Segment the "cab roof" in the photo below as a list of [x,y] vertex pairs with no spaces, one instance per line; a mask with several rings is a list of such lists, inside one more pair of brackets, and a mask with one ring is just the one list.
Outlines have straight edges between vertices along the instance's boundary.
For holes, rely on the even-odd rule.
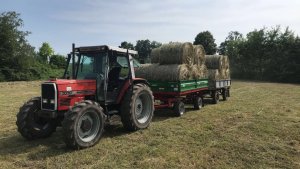
[[[106,45],[102,45],[100,46],[92,46],[76,47],[75,50],[77,52],[83,52],[100,51],[105,51],[110,50],[115,51],[119,53],[127,53],[127,49],[116,47]],[[133,55],[137,55],[138,53],[137,51],[133,50],[128,50],[128,53]]]

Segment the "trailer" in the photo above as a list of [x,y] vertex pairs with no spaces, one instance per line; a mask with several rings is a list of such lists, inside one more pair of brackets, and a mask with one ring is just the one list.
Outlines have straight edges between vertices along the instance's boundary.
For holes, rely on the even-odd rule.
[[229,96],[230,98],[230,93],[231,81],[230,79],[214,80],[209,79],[208,84],[208,89],[205,96],[211,97],[214,104],[216,104],[220,101],[219,100],[220,95],[222,95],[223,100],[226,101]]
[[203,104],[203,97],[205,93],[209,90],[208,83],[208,79],[195,79],[195,80],[173,81],[149,81],[149,83],[151,90],[152,90],[155,102],[155,109],[169,108],[173,108],[174,112],[175,112],[176,116],[181,116],[184,114],[185,110],[185,104],[192,104],[196,110],[200,110],[202,108]]

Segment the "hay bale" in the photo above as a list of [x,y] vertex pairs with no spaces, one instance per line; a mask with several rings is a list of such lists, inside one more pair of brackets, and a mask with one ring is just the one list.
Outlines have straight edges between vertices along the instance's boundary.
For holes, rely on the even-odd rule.
[[210,73],[213,75],[213,70],[218,70],[218,74],[217,76],[210,76],[209,74],[209,79],[213,80],[230,79],[230,69],[229,60],[228,56],[220,55],[206,55],[205,58],[205,65],[206,65],[208,69],[212,69],[212,71]]
[[152,49],[150,54],[151,62],[152,63],[159,63],[160,53],[160,48],[156,48]]
[[220,73],[218,69],[208,69],[208,78],[211,80],[219,80],[221,77]]
[[205,55],[205,65],[206,65],[208,69],[222,69],[223,64],[223,60],[224,60],[222,56],[223,55]]
[[192,79],[199,79],[208,78],[207,71],[208,71],[205,65],[191,65],[193,66],[188,66],[188,69],[191,73]]
[[200,65],[205,64],[205,51],[203,46],[201,45],[194,45],[194,50],[195,58],[194,56],[195,61],[194,59],[194,64]]
[[135,72],[136,76],[136,77],[143,78],[148,80],[167,81],[173,81],[188,80],[193,78],[191,73],[188,68],[188,65],[184,64],[178,65],[179,64],[165,65],[153,64],[151,65],[147,65],[137,68]]
[[174,42],[176,43],[171,43],[162,45],[159,49],[160,50],[159,55],[159,63],[164,65],[165,64],[193,64],[195,55],[194,53],[194,49],[192,44],[188,42],[184,43]]

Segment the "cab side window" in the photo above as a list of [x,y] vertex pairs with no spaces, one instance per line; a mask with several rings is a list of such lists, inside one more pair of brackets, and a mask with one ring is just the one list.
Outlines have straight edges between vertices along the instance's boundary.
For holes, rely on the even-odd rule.
[[119,64],[121,68],[120,77],[120,78],[124,78],[122,79],[128,78],[129,72],[128,63],[128,59],[124,56],[117,56],[117,60],[118,66]]

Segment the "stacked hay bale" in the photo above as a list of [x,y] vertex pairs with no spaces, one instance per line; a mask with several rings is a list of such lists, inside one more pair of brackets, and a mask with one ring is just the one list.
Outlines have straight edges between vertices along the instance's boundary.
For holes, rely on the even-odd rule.
[[177,43],[173,43],[165,44],[158,48],[153,49],[151,53],[151,62],[154,64],[148,64],[144,65],[136,70],[136,77],[144,78],[148,80],[167,81],[174,81],[189,80],[196,79],[207,78],[207,69],[205,65],[205,53],[204,48],[200,45],[193,46],[191,43],[181,43],[175,42]]
[[[209,80],[215,80],[230,79],[229,59],[228,56],[222,55],[221,55],[205,55],[205,64],[208,69],[208,74]],[[212,85],[214,85],[213,83]]]

